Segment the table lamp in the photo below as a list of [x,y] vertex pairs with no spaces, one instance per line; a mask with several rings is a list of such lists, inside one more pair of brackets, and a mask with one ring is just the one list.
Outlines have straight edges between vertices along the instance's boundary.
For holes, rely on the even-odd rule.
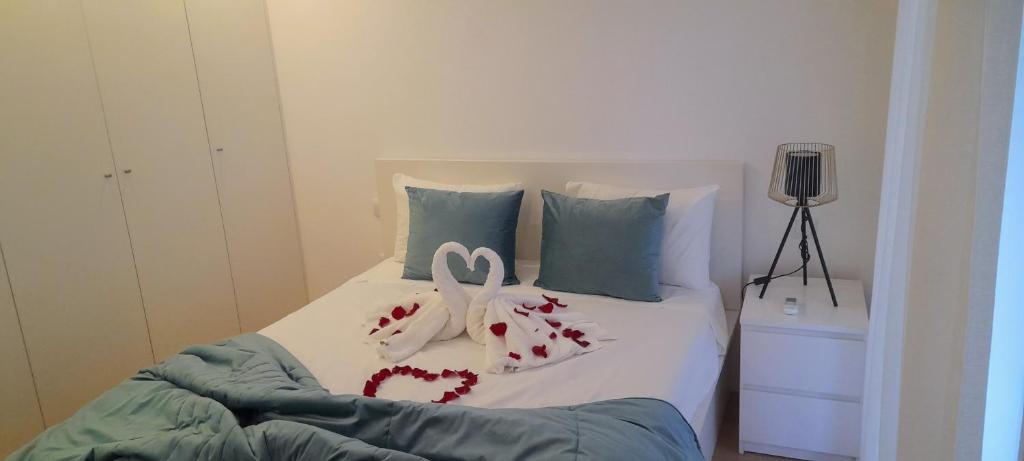
[[778,146],[768,194],[771,199],[794,208],[793,212],[767,276],[760,279],[764,282],[759,297],[763,298],[773,275],[797,215],[801,215],[801,240],[799,246],[802,262],[803,284],[807,286],[807,265],[810,260],[810,252],[808,247],[807,230],[809,226],[830,294],[833,305],[838,308],[838,303],[811,214],[810,208],[837,201],[837,187],[835,163],[835,146],[822,143],[787,143]]

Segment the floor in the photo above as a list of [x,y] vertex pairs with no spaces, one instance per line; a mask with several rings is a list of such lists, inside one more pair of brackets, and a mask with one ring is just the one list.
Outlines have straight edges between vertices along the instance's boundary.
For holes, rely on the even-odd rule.
[[715,452],[712,461],[778,461],[788,460],[792,459],[754,453],[738,454],[738,394],[734,393],[727,407],[726,412],[722,426],[719,432],[719,436]]

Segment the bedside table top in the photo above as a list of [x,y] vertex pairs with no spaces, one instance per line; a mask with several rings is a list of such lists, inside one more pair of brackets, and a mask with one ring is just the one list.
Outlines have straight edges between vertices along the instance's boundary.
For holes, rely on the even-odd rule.
[[[825,278],[808,278],[808,285],[804,287],[800,276],[790,276],[776,279],[771,281],[763,299],[758,298],[761,286],[750,285],[747,289],[740,320],[741,325],[813,332],[847,334],[861,337],[866,336],[868,325],[868,318],[862,283],[856,280],[832,279],[839,307],[833,308]],[[782,311],[786,297],[796,297],[799,303],[806,304],[798,315],[787,315]],[[751,281],[758,276],[751,276]]]

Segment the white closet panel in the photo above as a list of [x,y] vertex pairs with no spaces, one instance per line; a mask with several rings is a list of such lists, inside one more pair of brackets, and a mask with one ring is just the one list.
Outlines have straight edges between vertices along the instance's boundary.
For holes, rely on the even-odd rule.
[[2,248],[0,248],[0,370],[4,370],[0,375],[0,408],[4,408],[0,413],[0,457],[5,457],[18,448],[44,429],[44,425],[22,336],[2,257]]
[[189,344],[213,341],[240,332],[224,233],[184,8],[182,0],[84,0],[85,15],[116,163],[156,359],[162,360]]
[[199,79],[217,176],[229,251],[236,289],[241,326],[244,331],[258,330],[306,304],[308,300],[281,119],[273,56],[263,0],[185,0]]
[[[78,407],[153,361],[129,240],[88,47],[88,41],[79,3],[59,0],[7,0],[0,7],[0,124],[0,238],[45,422],[51,426],[73,413]],[[5,386],[2,393],[10,396],[11,391]]]

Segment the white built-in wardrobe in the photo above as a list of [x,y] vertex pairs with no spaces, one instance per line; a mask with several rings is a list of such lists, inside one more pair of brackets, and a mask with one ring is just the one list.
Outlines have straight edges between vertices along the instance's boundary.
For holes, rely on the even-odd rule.
[[261,328],[308,302],[280,114],[275,72],[263,0],[6,0],[0,4],[0,384],[0,457],[46,427],[62,421],[84,404],[121,380],[193,343],[206,342]]

